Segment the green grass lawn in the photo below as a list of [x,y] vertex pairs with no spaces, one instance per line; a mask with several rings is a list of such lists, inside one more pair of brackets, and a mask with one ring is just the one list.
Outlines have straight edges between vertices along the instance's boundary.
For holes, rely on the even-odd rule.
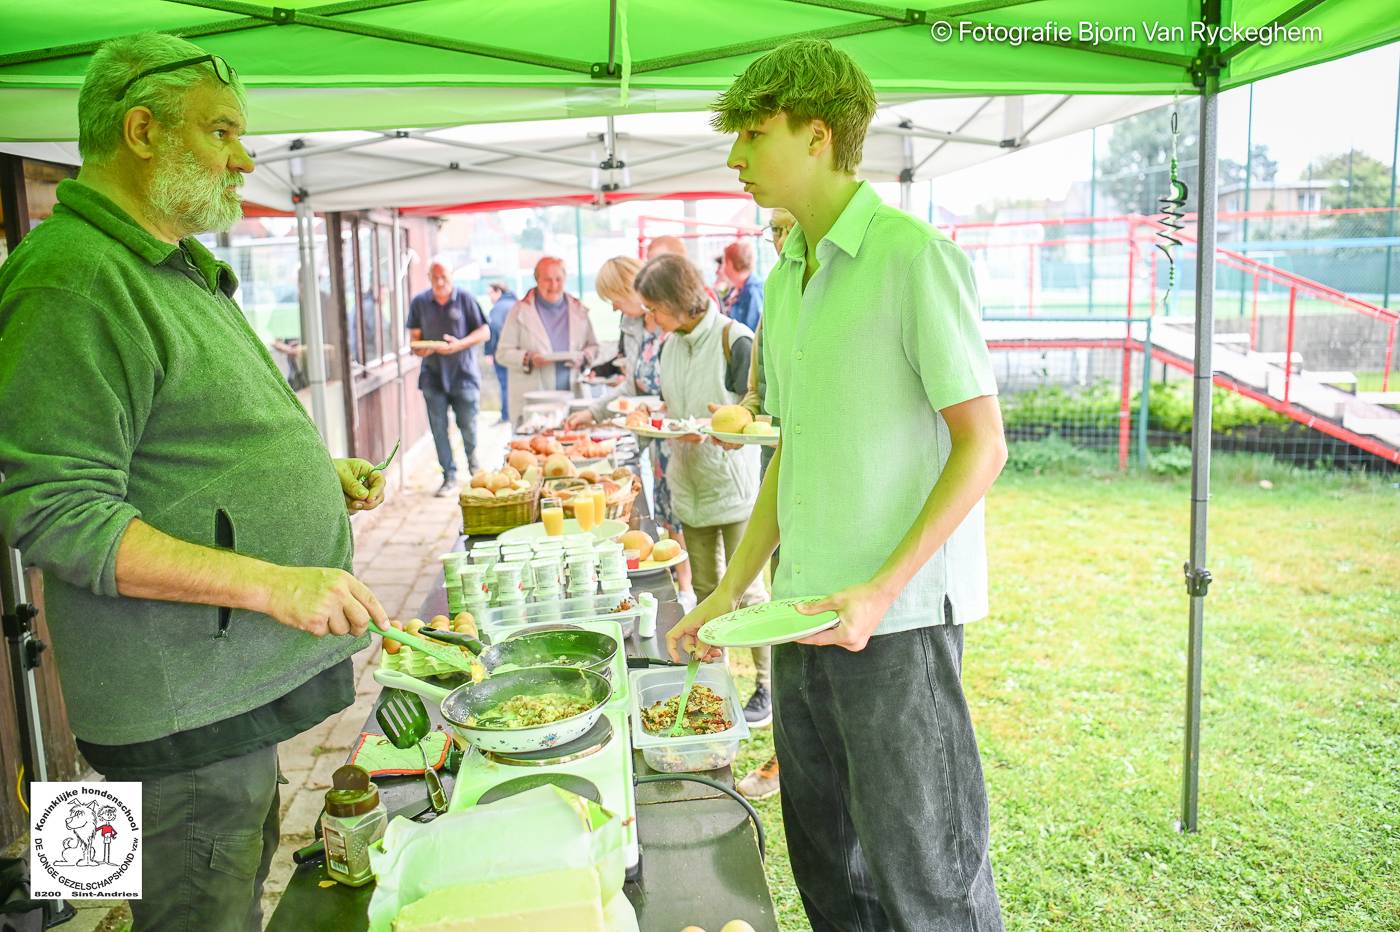
[[[1212,491],[1210,566],[1215,579],[1207,604],[1199,834],[1178,835],[1187,604],[1181,569],[1187,551],[1189,494],[1186,479],[1123,477],[1092,467],[1057,475],[1006,474],[989,497],[987,517],[993,615],[968,629],[964,681],[977,725],[991,802],[993,860],[1008,929],[1400,929],[1400,492],[1391,479],[1297,472],[1256,459],[1222,459]],[[768,876],[784,930],[808,930],[787,862],[777,797],[757,804],[769,831]],[[735,766],[736,778],[771,754],[771,728],[749,740]]]

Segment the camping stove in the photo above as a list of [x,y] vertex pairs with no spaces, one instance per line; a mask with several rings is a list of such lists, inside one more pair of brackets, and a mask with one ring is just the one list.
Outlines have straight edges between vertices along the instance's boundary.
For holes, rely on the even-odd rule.
[[[597,724],[580,738],[562,745],[535,752],[507,754],[468,748],[457,772],[448,811],[460,811],[475,805],[484,805],[550,782],[594,801],[623,820],[627,880],[635,880],[640,874],[640,852],[636,819],[637,813],[627,699],[629,686],[624,646],[619,636],[619,647],[610,676],[614,692]],[[617,622],[569,621],[579,627],[619,635]]]

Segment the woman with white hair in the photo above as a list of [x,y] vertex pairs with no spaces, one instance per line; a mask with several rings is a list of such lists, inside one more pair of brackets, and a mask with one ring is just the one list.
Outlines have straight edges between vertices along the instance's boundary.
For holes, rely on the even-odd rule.
[[525,394],[530,391],[549,390],[572,391],[582,370],[598,353],[598,343],[585,307],[577,298],[565,292],[565,269],[563,260],[556,257],[544,257],[535,266],[536,285],[511,310],[502,328],[495,355],[496,361],[510,371],[508,408],[517,424],[523,416]]

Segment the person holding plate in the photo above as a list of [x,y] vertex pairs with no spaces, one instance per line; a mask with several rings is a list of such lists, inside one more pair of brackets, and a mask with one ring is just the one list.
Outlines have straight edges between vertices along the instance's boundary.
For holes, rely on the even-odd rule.
[[450,494],[456,487],[456,462],[450,445],[449,408],[453,411],[461,435],[470,473],[477,472],[476,427],[480,395],[480,374],[473,347],[486,343],[490,336],[490,327],[474,296],[453,284],[451,268],[444,258],[431,261],[429,268],[430,288],[412,298],[406,323],[410,339],[419,345],[413,348],[414,355],[422,358],[417,384],[425,400],[430,428],[438,460],[443,471],[443,481],[435,494],[440,497]]
[[534,272],[536,284],[510,311],[502,328],[495,355],[496,362],[510,370],[508,408],[518,424],[523,414],[525,394],[530,391],[555,390],[572,392],[580,374],[600,350],[586,308],[579,299],[565,292],[566,269],[562,258],[546,256],[536,264]]
[[[666,253],[648,261],[637,274],[634,285],[655,325],[668,334],[660,360],[661,393],[670,419],[684,420],[707,417],[711,403],[736,404],[746,392],[753,334],[742,324],[724,317],[706,292],[700,272],[687,259]],[[696,433],[669,440],[669,459],[666,468],[672,511],[682,524],[695,597],[703,602],[714,590],[727,561],[743,535],[758,489],[758,451],[754,446],[728,450]],[[737,598],[740,605],[760,604],[768,599],[761,579],[752,579]]]
[[989,354],[980,330],[980,305],[969,259],[944,233],[884,203],[872,186],[854,177],[877,102],[869,79],[849,56],[822,39],[791,40],[753,61],[714,105],[714,127],[737,135],[727,162],[760,206],[785,208],[798,219],[765,286],[763,337],[768,411],[782,420],[782,436],[743,537],[714,593],[667,634],[672,657],[718,655],[702,636],[721,641],[726,622],[706,623],[733,612],[782,539],[774,598],[801,602],[774,652],[774,738],[781,771],[783,817],[793,873],[813,930],[1001,930],[1003,925],[989,854],[988,800],[974,730],[961,679],[965,625],[989,613],[982,503],[1008,456]]

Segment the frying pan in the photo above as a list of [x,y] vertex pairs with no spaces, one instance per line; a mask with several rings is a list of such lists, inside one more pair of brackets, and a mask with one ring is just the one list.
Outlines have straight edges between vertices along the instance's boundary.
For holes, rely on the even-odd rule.
[[[568,667],[544,666],[520,669],[493,675],[478,683],[469,683],[458,687],[442,700],[441,714],[459,737],[483,751],[514,753],[541,750],[563,744],[582,736],[596,723],[612,694],[611,683],[601,675],[590,670]],[[475,717],[485,715],[514,696],[537,696],[545,694],[561,694],[586,700],[590,705],[585,711],[567,718],[541,725],[515,728],[482,726],[468,723]]]

